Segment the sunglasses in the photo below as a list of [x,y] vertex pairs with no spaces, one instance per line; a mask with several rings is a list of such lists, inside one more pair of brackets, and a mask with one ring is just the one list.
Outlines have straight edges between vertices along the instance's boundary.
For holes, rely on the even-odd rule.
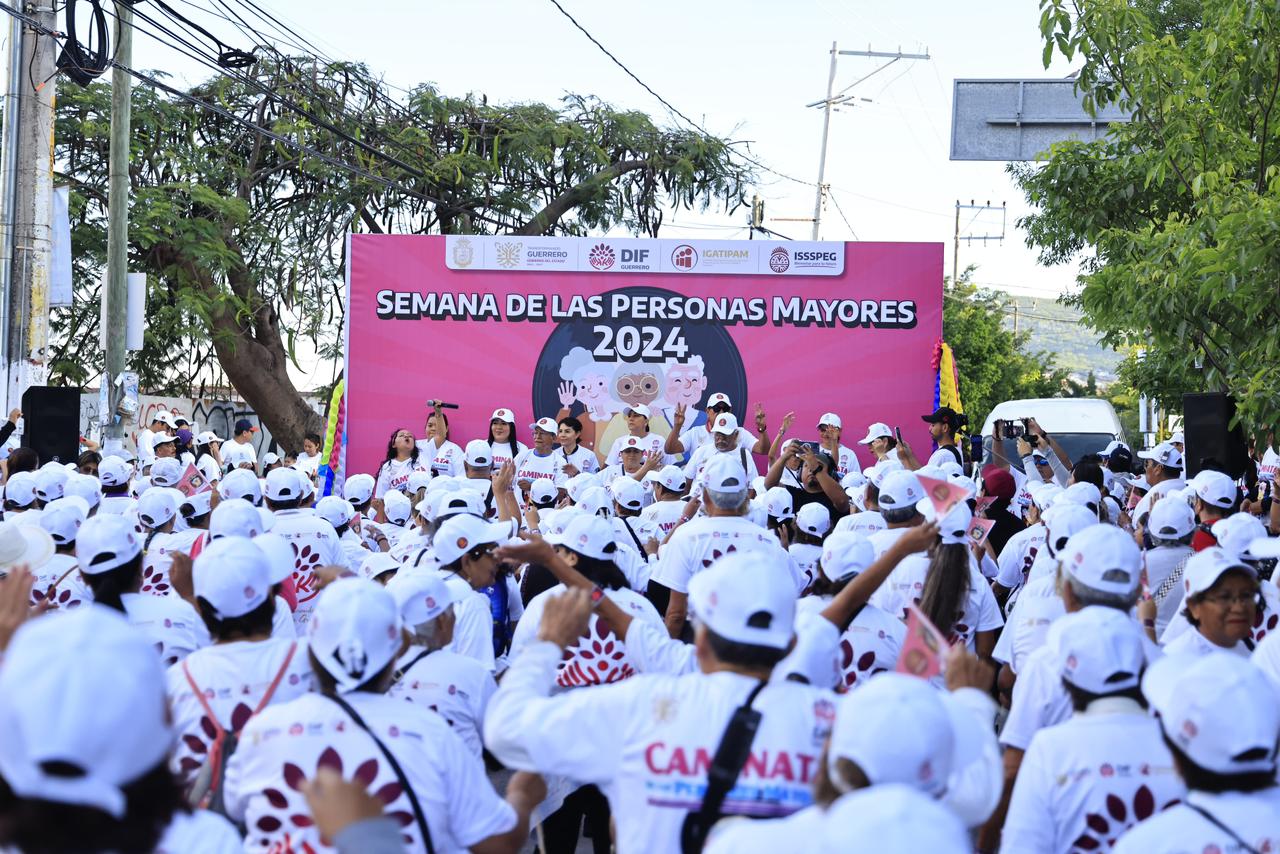
[[497,544],[493,543],[487,543],[476,547],[468,552],[467,556],[473,560],[478,560],[484,557],[493,555],[497,548]]

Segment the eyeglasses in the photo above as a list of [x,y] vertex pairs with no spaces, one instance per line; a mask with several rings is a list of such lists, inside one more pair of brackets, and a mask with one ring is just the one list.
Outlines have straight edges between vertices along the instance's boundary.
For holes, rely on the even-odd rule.
[[1223,608],[1229,608],[1237,604],[1246,605],[1251,604],[1255,606],[1259,605],[1261,600],[1261,591],[1252,591],[1251,592],[1234,594],[1222,593],[1203,596],[1201,600]]
[[493,543],[486,543],[471,550],[466,554],[473,560],[478,560],[484,557],[493,555],[497,548],[497,544]]

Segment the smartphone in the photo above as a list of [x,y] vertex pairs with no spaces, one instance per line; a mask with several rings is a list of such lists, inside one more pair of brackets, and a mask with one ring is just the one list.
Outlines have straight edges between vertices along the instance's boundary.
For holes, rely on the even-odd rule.
[[895,427],[894,430],[896,439],[898,443],[902,443],[902,435],[900,427]]
[[984,456],[984,452],[983,437],[979,435],[970,437],[970,441],[971,445],[970,449],[971,459],[974,463],[978,463],[982,461]]

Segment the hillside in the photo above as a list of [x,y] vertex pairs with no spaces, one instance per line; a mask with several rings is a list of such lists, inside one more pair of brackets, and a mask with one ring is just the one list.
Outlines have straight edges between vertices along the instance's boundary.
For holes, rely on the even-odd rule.
[[1098,344],[1096,334],[1080,322],[1080,312],[1074,308],[1062,305],[1051,299],[1022,296],[1008,294],[1008,313],[1005,319],[1006,328],[1012,329],[1014,325],[1013,309],[1016,303],[1018,314],[1017,325],[1019,331],[1030,333],[1027,345],[1030,350],[1041,350],[1054,354],[1058,366],[1083,374],[1093,371],[1104,381],[1114,379],[1115,372],[1122,359],[1119,353]]

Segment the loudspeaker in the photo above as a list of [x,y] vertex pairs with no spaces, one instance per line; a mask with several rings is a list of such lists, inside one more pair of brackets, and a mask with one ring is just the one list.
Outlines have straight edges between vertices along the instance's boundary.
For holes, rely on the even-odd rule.
[[25,391],[22,398],[22,408],[25,427],[22,440],[23,446],[32,448],[38,454],[41,465],[52,460],[62,463],[75,462],[79,456],[80,414],[80,392],[79,388],[32,386]]
[[1233,399],[1222,393],[1183,394],[1186,476],[1190,477],[1200,472],[1204,459],[1213,459],[1233,478],[1242,478],[1251,464],[1247,445],[1241,427],[1228,428],[1235,415],[1235,404]]

